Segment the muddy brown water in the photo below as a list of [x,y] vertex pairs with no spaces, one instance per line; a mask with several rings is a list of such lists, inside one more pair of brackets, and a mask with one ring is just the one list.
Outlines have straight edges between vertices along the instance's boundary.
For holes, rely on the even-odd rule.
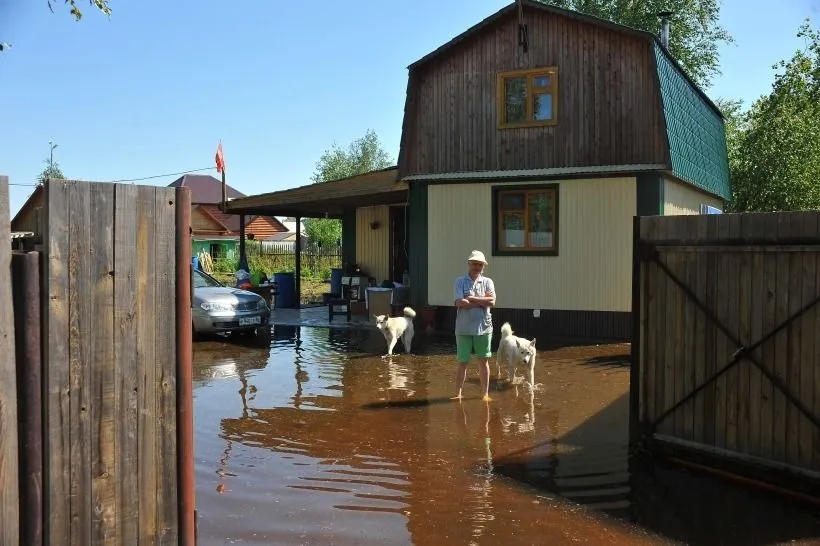
[[534,393],[496,381],[492,364],[491,404],[480,402],[477,370],[471,368],[463,402],[453,401],[454,348],[449,339],[418,334],[413,353],[383,360],[384,342],[378,332],[276,325],[270,338],[257,341],[215,339],[194,344],[196,467],[199,544],[332,545],[363,544],[414,545],[700,544],[709,545],[820,544],[820,514],[817,509],[659,463],[630,469],[626,446],[628,421],[628,345],[542,346],[535,377],[541,388]]

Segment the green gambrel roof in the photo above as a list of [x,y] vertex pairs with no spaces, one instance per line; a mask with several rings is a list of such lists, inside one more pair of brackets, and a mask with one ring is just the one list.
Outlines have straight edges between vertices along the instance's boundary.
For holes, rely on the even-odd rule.
[[659,85],[665,122],[672,170],[680,178],[727,201],[731,200],[731,193],[724,121],[714,107],[685,75],[660,44],[655,40],[654,46]]

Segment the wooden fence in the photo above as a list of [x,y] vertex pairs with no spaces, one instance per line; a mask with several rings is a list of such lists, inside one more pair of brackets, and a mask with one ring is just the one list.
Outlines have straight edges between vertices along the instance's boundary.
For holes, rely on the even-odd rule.
[[11,264],[11,237],[10,233],[8,177],[0,177],[0,483],[0,544],[16,545],[19,541],[19,476],[17,418],[17,387],[14,331],[13,327],[14,319],[10,278]]
[[[20,406],[42,403],[41,445],[42,503],[22,505],[20,541],[13,530],[0,536],[2,544],[68,544],[80,546],[103,544],[195,544],[191,359],[190,194],[189,189],[70,181],[49,181],[45,188],[41,289],[42,315],[37,323],[16,325],[39,333],[37,344],[42,356],[42,400],[22,400]],[[33,432],[22,426],[15,436],[5,426],[0,437],[4,451],[9,436],[30,438]],[[39,371],[30,366],[17,373],[17,385]],[[0,267],[6,267],[8,244],[0,240]],[[29,277],[38,275],[36,268],[16,271],[15,285],[20,285],[21,271]],[[25,488],[35,486],[23,475],[18,498],[25,499]],[[3,472],[4,495],[8,490],[8,466]],[[4,531],[9,520],[2,496]],[[7,385],[5,369],[1,389],[4,397]],[[15,298],[15,304],[25,306],[24,298]],[[0,202],[0,213],[9,208]]]
[[636,218],[634,252],[631,441],[691,458],[738,473],[773,482],[789,481],[789,488],[816,488],[820,473],[820,261],[820,212],[797,212]]

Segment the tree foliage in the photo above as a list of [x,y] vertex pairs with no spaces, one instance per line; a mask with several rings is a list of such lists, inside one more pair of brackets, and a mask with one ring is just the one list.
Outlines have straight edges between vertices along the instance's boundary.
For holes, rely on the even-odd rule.
[[[111,9],[109,5],[109,0],[89,0],[89,4],[107,16],[111,14]],[[64,0],[65,5],[69,7],[71,14],[77,22],[82,18],[83,12],[77,4],[78,0]],[[54,6],[59,3],[59,0],[47,0],[47,4],[52,13],[54,12]],[[0,42],[0,53],[11,48],[11,44]]]
[[[109,6],[109,0],[89,0],[89,4],[107,16],[111,14],[111,10]],[[77,4],[77,0],[64,0],[64,2],[70,9],[71,14],[78,22],[82,17],[82,12],[80,8]],[[47,0],[49,8],[53,13],[54,10],[54,5],[59,3],[59,0]]]
[[[323,153],[317,163],[315,171],[311,178],[313,183],[322,183],[345,178],[388,167],[392,164],[391,158],[387,152],[383,149],[375,132],[369,129],[364,136],[352,142],[347,149],[341,148],[335,143]],[[305,232],[309,244],[325,247],[336,245],[341,238],[341,222],[336,219],[309,218],[304,220]]]
[[49,179],[66,179],[62,172],[57,162],[47,158],[45,160],[46,166],[42,172],[38,175],[37,180],[41,185]]
[[660,20],[657,14],[665,10],[673,11],[670,21],[669,49],[674,58],[680,63],[687,73],[699,86],[706,88],[710,85],[713,77],[720,74],[718,48],[723,43],[733,43],[733,39],[724,27],[719,24],[720,0],[681,0],[673,3],[668,0],[540,0],[559,7],[578,11],[617,23],[659,35],[660,27]]
[[747,112],[729,109],[727,116],[727,142],[733,193],[732,211],[776,211],[820,209],[820,31],[811,27],[807,19],[799,29],[797,36],[805,41],[806,47],[795,52],[790,61],[781,61],[772,67],[777,70],[771,92],[755,101]]

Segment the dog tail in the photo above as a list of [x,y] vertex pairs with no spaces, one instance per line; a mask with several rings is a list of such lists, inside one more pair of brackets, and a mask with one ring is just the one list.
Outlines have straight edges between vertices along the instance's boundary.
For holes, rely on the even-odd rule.
[[405,317],[412,318],[416,317],[416,312],[410,307],[408,306],[403,309],[403,313]]
[[506,322],[502,325],[501,330],[501,339],[503,339],[513,334],[513,330],[508,322]]

